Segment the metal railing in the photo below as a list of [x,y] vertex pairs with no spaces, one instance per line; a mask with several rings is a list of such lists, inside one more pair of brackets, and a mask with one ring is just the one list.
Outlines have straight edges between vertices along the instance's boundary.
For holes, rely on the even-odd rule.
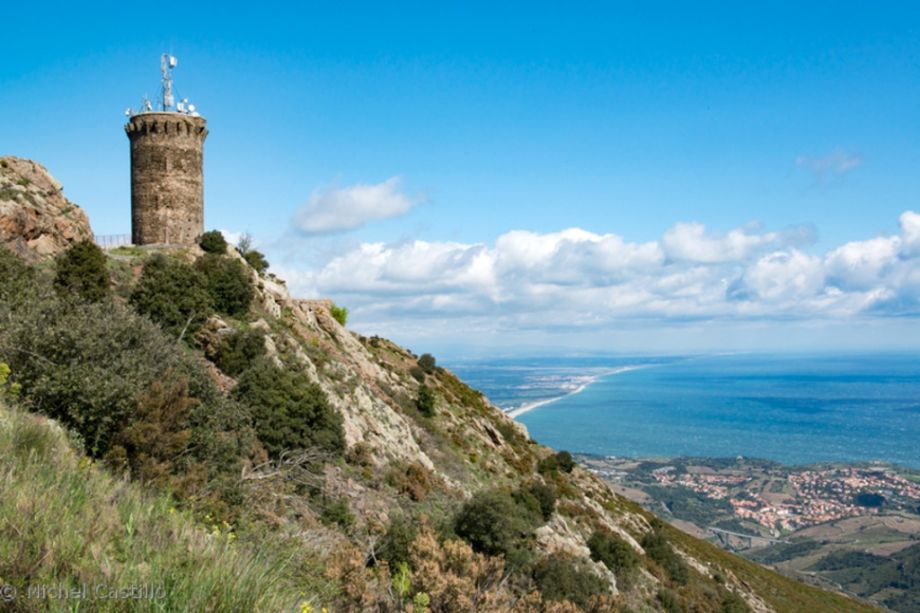
[[132,246],[131,236],[127,234],[119,234],[115,235],[94,235],[94,243],[104,250],[112,249],[117,247],[128,246]]

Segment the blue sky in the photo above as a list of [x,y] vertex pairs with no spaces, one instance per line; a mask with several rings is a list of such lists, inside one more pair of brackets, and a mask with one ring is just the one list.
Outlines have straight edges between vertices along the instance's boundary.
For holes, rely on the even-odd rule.
[[908,3],[774,3],[751,9],[728,3],[329,3],[260,3],[242,10],[200,2],[179,9],[119,4],[25,3],[7,7],[0,71],[0,140],[2,152],[40,160],[64,184],[67,195],[87,210],[97,234],[129,233],[128,147],[122,111],[158,91],[158,55],[165,50],[177,55],[176,90],[193,100],[209,121],[206,166],[206,226],[252,233],[296,294],[329,295],[352,308],[353,325],[362,332],[387,334],[421,349],[462,352],[882,348],[917,345],[920,284],[911,213],[920,210],[920,9]]

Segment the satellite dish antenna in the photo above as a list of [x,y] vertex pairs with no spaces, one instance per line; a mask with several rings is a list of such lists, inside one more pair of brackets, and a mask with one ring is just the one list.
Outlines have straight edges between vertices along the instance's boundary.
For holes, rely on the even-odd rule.
[[189,104],[188,106],[188,110],[190,113],[194,113],[196,109],[195,105],[193,104]]
[[130,117],[132,113],[132,109],[131,108],[127,108],[124,112],[125,116]]

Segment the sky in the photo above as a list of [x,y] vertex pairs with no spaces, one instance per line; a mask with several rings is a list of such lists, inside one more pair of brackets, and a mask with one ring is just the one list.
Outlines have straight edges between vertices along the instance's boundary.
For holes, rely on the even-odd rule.
[[210,132],[205,147],[206,226],[235,236],[247,231],[297,297],[329,297],[350,309],[349,326],[362,333],[388,336],[415,349],[454,357],[560,353],[642,353],[912,349],[920,344],[920,11],[916,3],[713,3],[709,2],[461,3],[294,3],[151,5],[34,2],[6,6],[0,70],[0,152],[39,160],[64,186],[66,195],[86,210],[97,235],[130,233],[129,155],[123,113],[159,91],[159,55],[165,51],[178,57],[174,87],[206,116]]

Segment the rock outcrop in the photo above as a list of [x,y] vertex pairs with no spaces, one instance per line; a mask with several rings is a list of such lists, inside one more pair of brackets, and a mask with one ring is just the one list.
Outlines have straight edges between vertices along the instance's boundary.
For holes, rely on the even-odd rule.
[[64,197],[62,187],[43,166],[33,161],[10,156],[0,157],[0,246],[11,250],[27,260],[34,260],[55,255],[75,242],[93,238],[88,218],[82,209]]

